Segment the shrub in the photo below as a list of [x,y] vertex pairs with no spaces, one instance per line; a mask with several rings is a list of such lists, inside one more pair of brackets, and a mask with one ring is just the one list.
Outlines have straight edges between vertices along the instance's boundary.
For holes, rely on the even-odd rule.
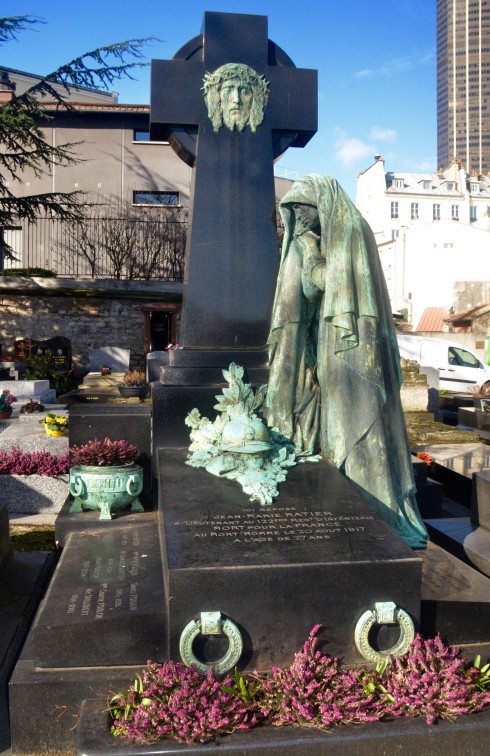
[[27,370],[26,380],[41,380],[46,379],[50,381],[50,386],[55,389],[57,395],[61,395],[73,389],[76,385],[72,376],[73,371],[58,372],[54,358],[50,350],[46,350],[43,354],[39,355],[35,354],[31,354],[26,360]]
[[124,373],[121,385],[123,386],[134,387],[148,384],[147,383],[146,376],[144,372],[139,370],[129,370]]
[[205,678],[194,668],[170,661],[161,665],[148,663],[141,678],[137,678],[128,693],[117,693],[111,700],[110,708],[114,721],[112,734],[150,743],[163,738],[171,738],[181,743],[206,742],[221,734],[229,734],[240,729],[249,729],[257,723],[256,717],[239,697],[223,690],[223,686],[233,682],[230,677],[221,682],[210,672]]
[[4,276],[11,277],[56,277],[56,273],[50,270],[36,267],[30,268],[22,268],[8,269],[4,270]]
[[32,475],[36,474],[50,477],[54,477],[67,473],[69,469],[69,462],[68,455],[55,455],[45,451],[29,452],[24,452],[18,447],[13,447],[9,450],[0,450],[0,474],[19,474]]
[[490,692],[478,685],[481,676],[476,666],[472,665],[467,673],[465,661],[459,657],[459,649],[445,646],[440,637],[426,640],[417,635],[404,656],[393,658],[385,676],[384,684],[388,693],[393,700],[390,706],[391,716],[425,717],[427,724],[433,724],[439,719],[455,720],[460,715],[477,711],[490,703]]
[[329,728],[339,723],[377,721],[385,713],[388,702],[381,688],[375,686],[369,695],[365,683],[361,680],[356,672],[347,668],[343,669],[337,659],[323,655],[317,648],[316,634],[321,626],[315,626],[311,632],[301,651],[296,654],[292,665],[287,669],[273,668],[270,676],[266,676],[262,683],[263,698],[259,704],[263,715],[274,725],[296,725]]
[[85,445],[70,447],[69,451],[71,463],[73,466],[80,465],[97,466],[101,467],[122,465],[135,462],[138,458],[140,454],[138,448],[124,440],[113,441],[106,437],[103,441],[96,439],[89,440]]
[[320,626],[315,626],[289,669],[274,668],[270,674],[253,673],[245,679],[235,670],[235,678],[220,680],[210,671],[204,678],[192,667],[170,661],[161,665],[149,663],[127,692],[114,694],[109,703],[113,734],[149,743],[168,738],[187,743],[209,741],[220,735],[262,724],[307,726],[327,730],[336,725],[401,717],[424,717],[429,725],[440,719],[454,720],[460,715],[478,711],[490,704],[490,664],[482,665],[479,656],[472,665],[459,658],[459,649],[445,646],[439,637],[426,641],[418,634],[403,657],[386,657],[375,670],[343,668],[337,660],[323,655],[317,648],[317,633]]

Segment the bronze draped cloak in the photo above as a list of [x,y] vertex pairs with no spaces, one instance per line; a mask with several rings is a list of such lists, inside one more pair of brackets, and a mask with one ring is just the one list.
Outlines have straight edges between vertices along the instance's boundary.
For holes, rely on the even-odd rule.
[[[370,228],[335,179],[319,174],[312,174],[295,182],[280,204],[285,230],[269,339],[270,378],[265,412],[268,423],[294,442],[298,453],[307,455],[322,450],[411,547],[424,548],[428,535],[416,507],[413,471],[400,397],[402,375],[390,303],[374,237]],[[300,237],[294,237],[293,202],[317,207],[320,223],[319,254],[324,265],[323,292],[312,285],[304,259],[304,248]]]

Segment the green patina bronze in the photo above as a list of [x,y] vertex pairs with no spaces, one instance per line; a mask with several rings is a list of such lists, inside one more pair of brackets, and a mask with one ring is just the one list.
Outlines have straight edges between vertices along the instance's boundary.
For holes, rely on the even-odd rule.
[[268,424],[293,442],[296,454],[308,456],[321,450],[376,508],[407,544],[416,548],[425,547],[428,536],[417,509],[413,473],[400,397],[401,370],[389,299],[372,231],[338,183],[328,176],[313,174],[297,181],[279,204],[285,231],[269,338],[270,378],[264,411]]
[[223,370],[223,375],[229,384],[216,398],[219,402],[214,408],[220,413],[213,422],[201,416],[198,409],[193,409],[184,421],[191,429],[191,442],[187,464],[194,467],[204,468],[215,476],[237,480],[251,501],[256,501],[263,505],[270,504],[278,495],[278,484],[286,479],[287,468],[295,465],[297,461],[292,444],[275,431],[270,431],[256,414],[263,402],[267,386],[263,386],[254,393],[250,385],[243,382],[244,369],[232,362],[228,370]]
[[262,122],[269,95],[269,82],[261,75],[245,64],[229,63],[220,67],[212,73],[205,73],[203,90],[209,117],[212,122],[214,131],[218,133],[223,124],[231,131],[243,131],[248,123],[253,133]]
[[107,467],[80,465],[70,468],[69,477],[69,492],[75,498],[70,508],[70,513],[79,513],[85,509],[94,510],[100,510],[100,520],[112,520],[112,513],[131,507],[131,512],[140,512],[145,511],[138,497],[143,488],[143,470],[141,466],[133,464]]

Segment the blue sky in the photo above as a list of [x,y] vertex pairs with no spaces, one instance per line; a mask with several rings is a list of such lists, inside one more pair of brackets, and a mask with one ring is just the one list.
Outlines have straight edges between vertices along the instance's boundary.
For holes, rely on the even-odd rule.
[[[432,171],[436,170],[436,61],[435,0],[351,0],[345,3],[314,0],[300,2],[289,0],[206,0],[181,0],[165,3],[160,0],[147,0],[140,4],[132,0],[85,0],[75,3],[64,0],[3,0],[1,17],[29,13],[42,18],[47,22],[21,34],[16,42],[8,42],[0,52],[0,67],[47,74],[81,53],[99,46],[131,38],[157,36],[161,39],[147,48],[147,57],[169,59],[187,41],[200,32],[204,10],[268,15],[269,37],[287,52],[298,67],[318,69],[319,75],[319,127],[316,135],[304,149],[289,149],[278,165],[300,173],[318,172],[334,175],[355,200],[357,174],[371,164],[376,153],[384,155],[387,170],[412,171]],[[116,87],[121,103],[149,103],[149,68],[137,72],[138,82],[122,81]]]

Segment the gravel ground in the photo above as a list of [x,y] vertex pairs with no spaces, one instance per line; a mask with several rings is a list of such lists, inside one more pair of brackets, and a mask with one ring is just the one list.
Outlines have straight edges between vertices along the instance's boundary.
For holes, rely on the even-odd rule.
[[[20,415],[14,404],[14,412],[10,419],[0,423],[0,450],[7,450],[15,446],[19,447],[24,451],[47,451],[53,454],[66,454],[68,450],[68,437],[48,437],[39,422],[49,411],[61,415],[66,415],[67,411],[65,405],[52,405],[47,407],[45,412]],[[11,523],[30,525],[53,525],[64,500],[57,501],[53,512],[50,491],[50,484],[58,490],[61,482],[47,478],[43,482],[43,491],[41,511],[30,512],[28,506],[22,506],[22,496],[17,497],[17,501],[9,505],[9,518]],[[57,499],[61,498],[57,490]],[[67,485],[65,481],[66,491],[67,496]],[[23,509],[28,511],[18,511]],[[28,491],[25,494],[27,498]]]

